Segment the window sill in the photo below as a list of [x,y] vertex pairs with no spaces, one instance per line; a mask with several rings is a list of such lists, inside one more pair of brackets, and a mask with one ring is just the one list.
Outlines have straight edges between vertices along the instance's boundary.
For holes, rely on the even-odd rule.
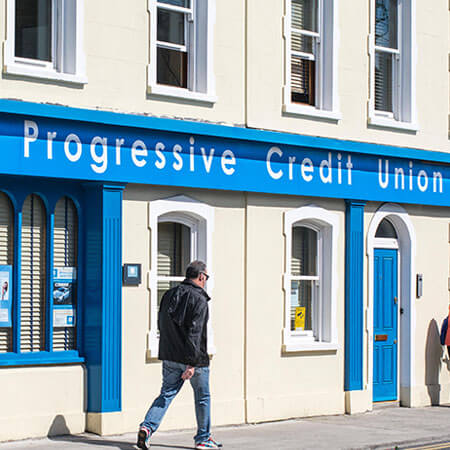
[[217,96],[214,95],[197,92],[186,90],[188,89],[174,87],[161,85],[149,85],[148,90],[149,94],[150,94],[188,100],[206,103],[214,104],[217,100]]
[[368,124],[374,126],[389,128],[401,130],[417,132],[419,129],[417,122],[402,122],[391,118],[374,115],[368,118]]
[[318,109],[312,106],[301,105],[297,104],[289,103],[283,105],[283,112],[294,115],[312,117],[327,119],[335,121],[339,121],[342,117],[341,112]]
[[63,351],[59,352],[38,352],[17,354],[15,353],[6,353],[0,355],[0,367],[11,366],[28,366],[32,365],[36,366],[41,365],[68,364],[77,364],[84,363],[84,358],[80,357],[77,351]]
[[47,69],[38,67],[31,65],[14,63],[4,65],[4,74],[23,76],[55,81],[59,81],[76,84],[87,84],[88,81],[86,76],[78,74],[78,75],[62,73]]
[[302,352],[333,351],[337,351],[339,347],[336,343],[322,342],[308,342],[294,342],[288,343],[283,345],[283,353],[298,352]]

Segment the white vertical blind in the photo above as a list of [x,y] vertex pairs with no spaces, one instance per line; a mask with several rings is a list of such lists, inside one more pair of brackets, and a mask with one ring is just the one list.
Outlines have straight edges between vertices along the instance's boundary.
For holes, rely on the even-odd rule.
[[158,225],[158,251],[157,262],[158,284],[158,306],[164,292],[178,283],[173,277],[184,277],[185,270],[190,261],[191,247],[191,231],[188,226],[174,222],[160,222]]
[[[63,197],[56,204],[54,216],[54,227],[53,238],[54,252],[53,259],[54,267],[77,267],[78,226],[78,220],[76,208],[72,200],[67,197]],[[76,327],[54,327],[53,332],[53,351],[73,350],[76,346]],[[76,303],[73,307],[76,308]]]
[[[14,219],[13,218],[14,214],[12,205],[8,197],[4,193],[0,193],[0,265],[13,265],[13,252],[14,248],[13,241],[14,226],[13,228]],[[12,328],[0,328],[0,353],[3,353],[12,351]]]
[[46,251],[46,217],[44,204],[37,195],[33,194],[26,198],[22,212],[22,230],[21,237],[22,241],[21,258],[21,326],[20,330],[21,336],[20,348],[22,352],[41,351],[45,349],[45,317]]

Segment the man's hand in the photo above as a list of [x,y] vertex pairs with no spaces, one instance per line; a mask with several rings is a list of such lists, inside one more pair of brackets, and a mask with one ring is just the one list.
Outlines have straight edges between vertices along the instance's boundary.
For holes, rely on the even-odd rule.
[[191,379],[194,374],[195,370],[195,368],[191,366],[187,366],[186,370],[184,372],[181,377],[184,381]]

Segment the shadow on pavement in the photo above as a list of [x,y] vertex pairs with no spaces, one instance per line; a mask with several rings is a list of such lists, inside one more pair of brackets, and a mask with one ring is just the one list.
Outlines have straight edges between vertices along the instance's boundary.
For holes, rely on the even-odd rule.
[[[102,446],[116,448],[120,450],[133,450],[137,449],[134,442],[130,443],[122,441],[114,440],[108,440],[104,438],[91,438],[87,436],[81,436],[68,435],[64,436],[58,436],[48,437],[49,440],[56,442],[79,443],[79,444],[90,445]],[[194,448],[188,446],[174,445],[152,442],[150,447],[156,449],[158,448],[165,449],[174,449],[191,450]]]

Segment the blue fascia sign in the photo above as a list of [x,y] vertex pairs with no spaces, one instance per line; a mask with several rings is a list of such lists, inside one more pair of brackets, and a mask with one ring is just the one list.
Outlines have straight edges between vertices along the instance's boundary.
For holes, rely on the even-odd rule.
[[[235,136],[231,136],[230,127],[203,124],[209,132],[197,132],[204,129],[194,123],[190,128],[185,121],[181,132],[178,120],[148,118],[150,127],[143,126],[141,122],[121,124],[109,122],[71,119],[68,113],[66,118],[0,112],[0,145],[6,157],[2,158],[0,172],[6,174],[125,183],[134,183],[311,196],[450,206],[450,159],[440,153],[398,148],[398,156],[383,150],[383,146],[364,144],[370,151],[359,151],[361,144],[343,141],[337,146],[327,145],[333,140],[316,138],[313,146],[307,138],[297,144],[287,139],[272,139],[282,134],[261,131],[237,129]],[[441,155],[441,161],[436,161],[436,154]],[[259,133],[257,139],[252,138],[255,132]],[[164,127],[150,125],[164,123]]]

